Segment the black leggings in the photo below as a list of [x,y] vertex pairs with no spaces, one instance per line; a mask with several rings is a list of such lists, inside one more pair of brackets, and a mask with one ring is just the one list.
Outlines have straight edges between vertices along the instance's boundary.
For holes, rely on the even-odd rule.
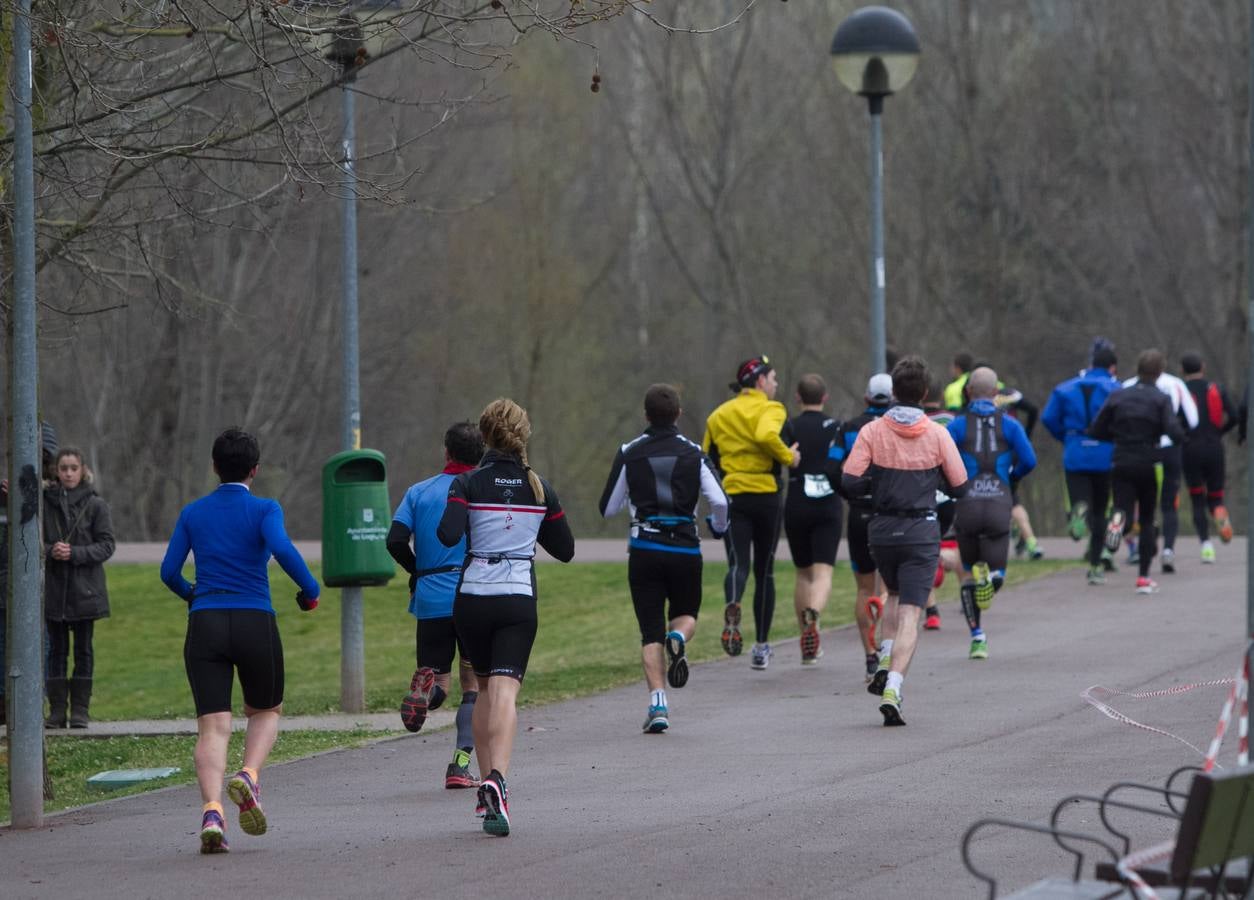
[[66,678],[67,674],[71,635],[73,636],[73,646],[74,665],[73,678],[93,678],[94,662],[93,646],[94,620],[66,622],[47,620],[49,645],[47,678]]
[[1092,567],[1100,564],[1107,510],[1111,494],[1111,472],[1089,472],[1069,471],[1064,474],[1069,502],[1072,507],[1081,502],[1088,504],[1086,520],[1090,533],[1088,550],[1086,558]]
[[755,625],[755,642],[768,643],[775,602],[773,563],[781,525],[781,506],[779,493],[765,494],[735,494],[730,496],[730,525],[725,539],[729,568],[724,583],[726,604],[739,603],[745,591],[751,563],[755,584],[753,606]]
[[1116,466],[1112,471],[1114,508],[1124,513],[1124,535],[1133,529],[1132,513],[1135,508],[1138,512],[1140,529],[1138,542],[1139,574],[1143,577],[1148,576],[1152,560],[1157,551],[1155,524],[1155,515],[1158,497],[1158,481],[1155,467],[1151,462],[1126,466]]
[[1181,447],[1173,446],[1162,449],[1163,459],[1162,466],[1163,472],[1159,499],[1162,516],[1162,532],[1164,548],[1173,549],[1179,528],[1179,492],[1182,476],[1182,462]]
[[1184,453],[1184,472],[1192,503],[1192,517],[1199,539],[1204,542],[1209,539],[1210,514],[1224,502],[1225,464],[1223,446],[1217,441],[1199,441],[1195,439],[1186,446]]

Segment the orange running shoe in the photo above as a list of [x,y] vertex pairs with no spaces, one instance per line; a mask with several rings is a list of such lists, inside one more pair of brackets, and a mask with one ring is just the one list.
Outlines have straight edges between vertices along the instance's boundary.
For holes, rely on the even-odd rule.
[[1214,511],[1214,518],[1220,539],[1225,543],[1229,543],[1233,536],[1233,530],[1228,512],[1225,506],[1219,504]]

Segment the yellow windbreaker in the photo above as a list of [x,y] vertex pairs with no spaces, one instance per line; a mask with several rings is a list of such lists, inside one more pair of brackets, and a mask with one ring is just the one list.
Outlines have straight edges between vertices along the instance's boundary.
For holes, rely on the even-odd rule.
[[792,460],[791,452],[779,435],[788,417],[783,403],[768,399],[763,391],[753,388],[746,388],[715,409],[708,418],[702,446],[723,473],[723,487],[727,494],[772,493],[781,490],[777,475],[781,465],[787,467]]

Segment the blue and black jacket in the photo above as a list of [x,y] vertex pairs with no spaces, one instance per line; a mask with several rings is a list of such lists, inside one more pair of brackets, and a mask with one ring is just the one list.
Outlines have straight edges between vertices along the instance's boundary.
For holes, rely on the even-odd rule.
[[1114,447],[1112,443],[1091,437],[1086,432],[1110,395],[1122,388],[1120,382],[1107,369],[1091,368],[1055,387],[1041,416],[1041,422],[1053,437],[1064,444],[1063,463],[1065,471],[1084,472],[1105,472],[1110,471]]

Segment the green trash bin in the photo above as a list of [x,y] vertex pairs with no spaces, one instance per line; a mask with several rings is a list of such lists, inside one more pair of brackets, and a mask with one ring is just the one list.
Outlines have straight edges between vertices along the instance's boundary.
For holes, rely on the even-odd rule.
[[395,576],[394,562],[385,547],[391,519],[384,455],[376,450],[364,449],[338,453],[325,462],[323,470],[322,571],[324,585],[335,587],[368,586],[382,585]]

